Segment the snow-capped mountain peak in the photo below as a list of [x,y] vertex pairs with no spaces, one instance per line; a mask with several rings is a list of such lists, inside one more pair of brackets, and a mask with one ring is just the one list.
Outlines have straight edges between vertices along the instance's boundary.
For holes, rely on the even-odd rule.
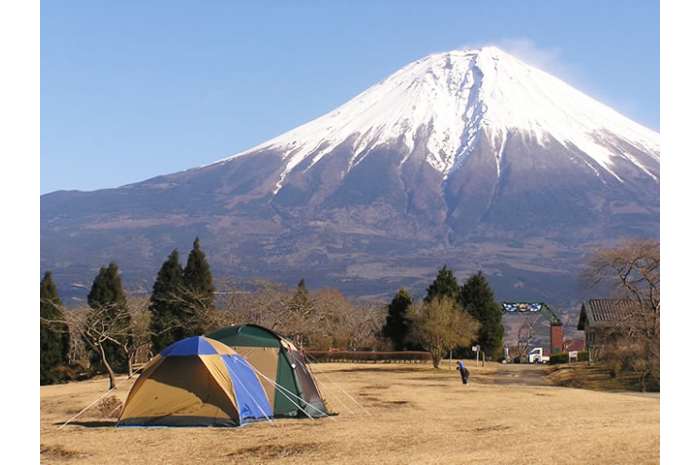
[[60,191],[42,197],[42,269],[59,270],[65,283],[83,278],[107,256],[116,257],[138,282],[152,278],[164,256],[196,235],[202,237],[213,265],[227,276],[261,277],[296,282],[304,269],[320,282],[375,296],[401,286],[424,289],[438,267],[452,263],[462,267],[461,276],[481,268],[490,273],[503,297],[544,300],[558,294],[568,301],[579,291],[576,277],[589,251],[625,237],[659,238],[659,135],[635,123],[556,78],[490,46],[431,55],[410,64],[333,111],[254,148],[214,164],[157,177],[122,187],[91,192]]
[[387,144],[399,145],[405,161],[416,153],[416,144],[422,144],[425,161],[446,179],[469,155],[480,137],[487,137],[492,147],[497,171],[500,176],[502,152],[510,133],[516,132],[543,147],[554,141],[584,153],[584,163],[598,175],[601,169],[623,182],[615,170],[615,159],[623,159],[632,163],[649,176],[658,180],[652,169],[624,147],[632,147],[648,154],[658,162],[660,151],[658,134],[632,121],[553,76],[526,64],[495,46],[476,49],[464,49],[431,55],[411,63],[336,109],[312,121],[228,159],[268,149],[278,150],[285,164],[273,192],[279,191],[289,173],[303,162],[305,171],[342,144],[351,142],[353,154],[346,169],[347,173],[374,148]]

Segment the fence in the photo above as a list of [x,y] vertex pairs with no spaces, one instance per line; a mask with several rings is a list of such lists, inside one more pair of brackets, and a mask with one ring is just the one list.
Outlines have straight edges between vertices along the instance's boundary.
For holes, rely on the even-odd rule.
[[322,363],[335,362],[366,363],[425,363],[433,361],[429,352],[417,351],[375,352],[373,351],[305,351],[305,354],[310,362],[324,362]]

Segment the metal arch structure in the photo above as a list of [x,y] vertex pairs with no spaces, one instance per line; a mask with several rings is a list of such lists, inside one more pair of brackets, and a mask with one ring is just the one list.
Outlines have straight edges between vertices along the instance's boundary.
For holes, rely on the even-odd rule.
[[[563,325],[561,320],[557,314],[545,303],[541,302],[502,302],[501,304],[503,313],[514,315],[516,314],[525,316],[526,323],[519,329],[518,337],[519,351],[521,343],[525,345],[525,352],[528,352],[530,342],[532,338],[533,323],[530,316],[537,315],[535,316],[545,315],[549,322],[549,337],[550,355],[561,352],[563,344]],[[526,338],[522,335],[524,329]]]
[[558,316],[546,303],[540,302],[502,302],[501,304],[503,312],[506,314],[524,314],[526,315],[535,313],[544,314],[548,319],[551,325],[561,325],[562,322]]

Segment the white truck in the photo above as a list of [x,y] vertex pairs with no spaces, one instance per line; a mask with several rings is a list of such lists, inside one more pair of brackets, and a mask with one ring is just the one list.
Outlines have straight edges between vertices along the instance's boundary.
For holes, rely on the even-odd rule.
[[528,354],[528,362],[532,364],[537,363],[541,364],[548,363],[551,357],[544,355],[543,347],[538,347],[532,349]]

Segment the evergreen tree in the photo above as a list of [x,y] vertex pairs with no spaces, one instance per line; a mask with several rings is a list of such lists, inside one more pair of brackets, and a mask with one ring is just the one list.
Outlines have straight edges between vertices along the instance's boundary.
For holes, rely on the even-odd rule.
[[69,339],[68,328],[64,321],[64,317],[62,309],[62,303],[58,295],[51,273],[47,272],[42,279],[40,285],[40,315],[41,319],[40,328],[40,381],[41,385],[48,384],[61,380],[55,370],[58,366],[68,364]]
[[179,254],[176,248],[170,254],[159,270],[150,299],[149,309],[151,314],[150,327],[152,350],[157,353],[172,343],[183,338],[183,307],[181,297],[184,284],[184,273],[179,261]]
[[297,347],[302,348],[308,341],[309,330],[318,324],[317,316],[314,304],[305,285],[304,279],[300,279],[295,292],[288,304],[288,312],[285,318],[286,331]]
[[409,344],[407,339],[411,328],[411,321],[408,315],[408,311],[412,303],[412,299],[407,290],[401,288],[395,295],[390,303],[387,307],[387,316],[382,331],[382,335],[391,340],[394,350],[405,350]]
[[502,324],[502,311],[500,306],[497,302],[485,276],[480,271],[465,282],[461,290],[460,302],[464,309],[480,323],[477,342],[489,357],[499,357],[503,348],[504,328]]
[[312,306],[308,291],[305,285],[305,281],[302,277],[297,286],[296,292],[290,301],[289,306],[290,310],[297,314],[305,314],[309,312]]
[[[128,333],[130,325],[126,295],[123,289],[122,283],[117,264],[112,262],[106,267],[101,267],[93,282],[92,286],[87,298],[88,304],[93,310],[88,316],[89,321],[99,318],[103,319],[106,325],[112,322],[119,320],[114,330],[115,333],[120,333],[114,338],[122,341],[128,339]],[[128,359],[125,353],[115,344],[107,341],[104,346],[106,356],[115,371],[126,371],[128,364]]]
[[448,297],[456,301],[459,299],[460,291],[459,285],[452,271],[445,265],[439,270],[435,279],[427,289],[427,294],[424,300],[426,303],[431,301],[434,297]]
[[93,283],[87,298],[89,306],[94,309],[103,306],[113,306],[116,312],[117,307],[122,308],[126,308],[127,304],[126,295],[123,289],[122,283],[117,264],[112,262],[106,267],[101,267]]
[[186,311],[190,312],[188,320],[192,322],[184,328],[184,337],[202,334],[206,328],[206,312],[213,307],[215,290],[212,275],[205,255],[200,246],[199,238],[196,238],[193,244],[193,248],[189,254],[186,266],[184,270],[184,286],[186,291],[184,296]]

